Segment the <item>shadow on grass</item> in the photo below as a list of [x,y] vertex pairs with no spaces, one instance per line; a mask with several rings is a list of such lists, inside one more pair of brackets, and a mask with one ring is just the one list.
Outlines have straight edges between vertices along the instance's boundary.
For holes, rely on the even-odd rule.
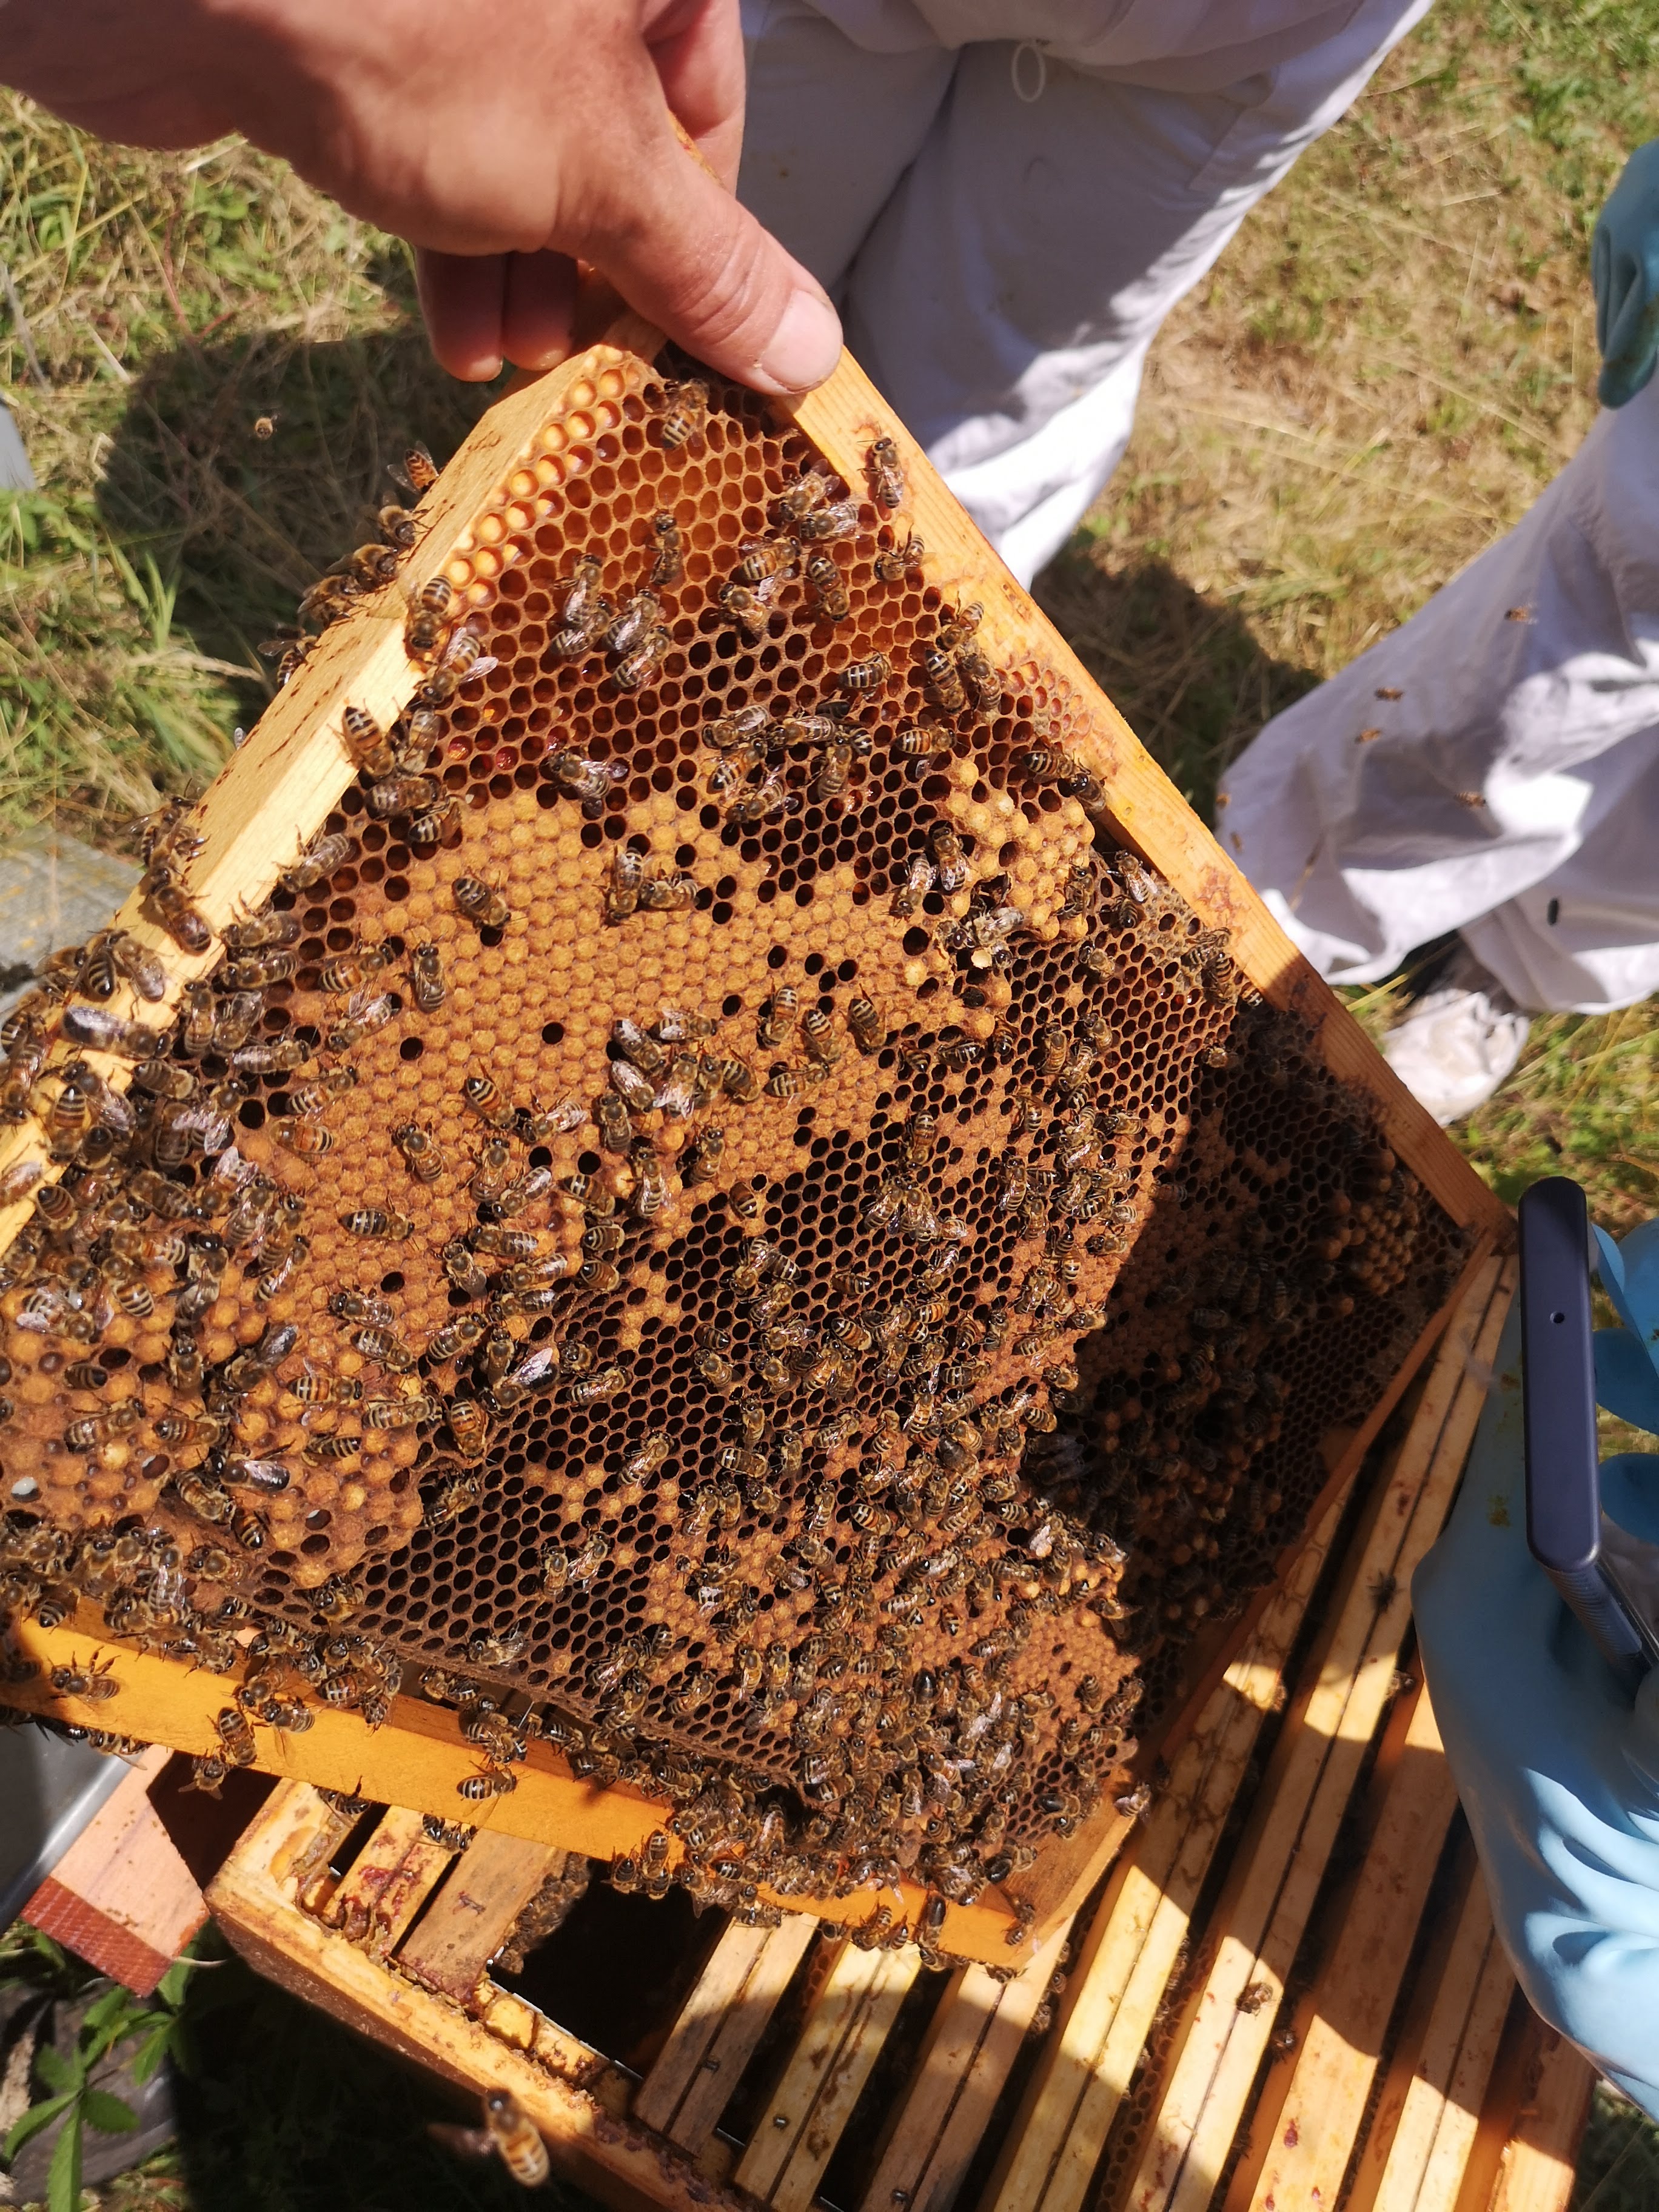
[[434,363],[410,301],[411,317],[378,331],[317,339],[273,329],[224,345],[182,347],[150,366],[133,386],[123,419],[105,458],[98,504],[118,541],[148,554],[177,592],[172,616],[203,653],[248,672],[238,689],[240,719],[249,722],[270,695],[270,662],[261,663],[258,646],[295,619],[297,598],[325,568],[376,534],[377,509],[408,497],[392,474],[412,444],[425,444],[441,463],[465,436],[499,387],[460,386]]
[[256,1975],[234,1956],[197,1977],[195,2072],[179,2086],[179,2137],[167,2161],[189,2212],[520,2212],[528,2202],[570,2212],[595,2212],[590,2198],[556,2178],[538,2191],[524,2191],[497,2161],[466,2160],[441,2146],[427,2131],[429,2122],[478,2124],[477,2106]]
[[1197,592],[1167,562],[1143,553],[1121,568],[1111,566],[1085,532],[1080,532],[1036,580],[1035,596],[1147,748],[1204,820],[1213,820],[1216,783],[1223,769],[1270,718],[1314,687],[1316,678],[1264,652],[1240,611]]

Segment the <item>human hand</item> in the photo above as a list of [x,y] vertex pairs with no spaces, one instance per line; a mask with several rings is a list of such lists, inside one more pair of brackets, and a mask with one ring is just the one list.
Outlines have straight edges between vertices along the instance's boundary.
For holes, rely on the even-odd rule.
[[[1632,1703],[1527,1548],[1518,1310],[1512,1314],[1462,1492],[1447,1529],[1413,1577],[1413,1600],[1430,1695],[1488,1883],[1497,1926],[1530,2003],[1654,2116],[1659,2117],[1659,1670],[1648,1674]],[[1659,1541],[1659,1462],[1638,1453],[1601,1463],[1602,1505],[1620,1525],[1647,1541]],[[1623,1340],[1612,1362],[1626,1405],[1640,1386],[1626,1353],[1632,1348],[1648,1366],[1651,1410],[1659,1415],[1659,1377],[1623,1330],[1597,1334],[1598,1390],[1607,1338]],[[1624,1246],[1626,1270],[1659,1252],[1659,1224]]]
[[1648,384],[1659,356],[1659,139],[1642,145],[1631,155],[1597,222],[1592,238],[1591,270],[1596,307],[1596,336],[1603,362],[1596,388],[1603,405],[1620,408]]
[[[408,239],[420,249],[420,289],[435,353],[453,374],[483,380],[509,359],[526,368],[549,367],[568,350],[577,259],[601,270],[635,309],[709,366],[768,393],[801,392],[823,380],[840,355],[840,325],[823,289],[731,196],[742,131],[743,61],[736,0],[156,0],[139,9],[125,0],[8,0],[0,8],[0,77],[80,126],[122,143],[179,148],[238,130],[356,214]],[[676,137],[677,116],[708,167]]]

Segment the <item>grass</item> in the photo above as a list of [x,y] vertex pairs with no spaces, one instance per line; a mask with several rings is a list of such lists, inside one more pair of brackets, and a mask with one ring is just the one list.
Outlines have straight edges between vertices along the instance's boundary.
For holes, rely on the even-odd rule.
[[1596,2089],[1568,2212],[1650,2212],[1659,2197],[1659,2130],[1626,2099],[1602,2085]]
[[[1044,602],[1195,806],[1208,813],[1220,770],[1269,717],[1400,622],[1526,509],[1575,448],[1594,413],[1594,319],[1586,273],[1589,227],[1628,150],[1659,129],[1659,0],[1442,0],[1357,106],[1256,214],[1154,348],[1133,443],[1117,479],[1041,586]],[[183,157],[100,149],[0,93],[0,370],[43,488],[0,502],[0,835],[52,814],[94,842],[117,842],[127,814],[209,777],[269,690],[258,649],[319,568],[366,535],[392,462],[412,437],[447,453],[488,399],[435,372],[419,336],[406,254],[234,140]],[[185,2146],[101,2195],[112,2212],[496,2203],[498,2179],[434,2162],[409,2077],[289,2001],[247,1982],[214,2039],[210,2068],[187,2096]],[[1659,1097],[1659,1025],[1647,1006],[1605,1019],[1540,1020],[1516,1075],[1458,1137],[1505,1198],[1563,1164],[1586,1182],[1599,1218],[1620,1231],[1654,1208],[1659,1159],[1645,1134]],[[1655,2142],[1609,2106],[1593,2135],[1579,2202],[1601,2212],[1653,2198],[1642,2167]],[[1374,1028],[1398,1005],[1397,982],[1355,1000]]]
[[175,2081],[178,2136],[167,2148],[82,2197],[83,2212],[597,2212],[590,2198],[556,2179],[529,2197],[496,2160],[461,2157],[428,2133],[430,2124],[477,2124],[477,2110],[465,2100],[252,1973],[210,1930],[200,1948],[210,1960],[191,1978],[184,2008],[188,2068]]
[[394,492],[386,468],[417,434],[441,455],[466,432],[488,396],[454,386],[432,366],[418,334],[407,254],[234,140],[185,157],[112,151],[44,119],[16,96],[0,94],[0,254],[18,309],[8,316],[0,370],[42,489],[0,501],[0,829],[57,814],[83,834],[107,842],[127,815],[210,777],[270,691],[258,648],[320,568],[372,532],[373,510]]

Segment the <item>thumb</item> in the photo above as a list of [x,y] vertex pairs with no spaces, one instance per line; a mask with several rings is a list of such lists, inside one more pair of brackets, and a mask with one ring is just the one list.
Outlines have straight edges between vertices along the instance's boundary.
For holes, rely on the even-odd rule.
[[610,197],[617,218],[581,247],[634,307],[696,359],[757,390],[773,396],[805,392],[825,380],[837,363],[842,341],[836,310],[816,280],[665,131],[640,170],[616,181]]

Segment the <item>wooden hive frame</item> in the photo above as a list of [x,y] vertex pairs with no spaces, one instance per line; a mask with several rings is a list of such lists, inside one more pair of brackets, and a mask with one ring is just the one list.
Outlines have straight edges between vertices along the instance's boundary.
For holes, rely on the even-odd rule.
[[[800,1915],[770,1930],[727,1924],[686,1993],[672,1998],[641,2079],[493,1980],[489,1966],[556,1851],[485,1834],[454,1865],[407,1814],[388,1811],[349,1863],[339,1855],[349,1820],[301,1784],[280,1789],[220,1871],[208,1897],[230,1940],[264,1972],[471,2092],[508,2086],[545,2135],[557,2167],[612,2205],[807,2208],[837,2158],[846,2212],[1082,2212],[1212,2206],[1231,2212],[1565,2212],[1594,2073],[1528,2012],[1498,1946],[1421,1685],[1396,1671],[1409,1627],[1402,1582],[1444,1517],[1467,1454],[1515,1281],[1511,1263],[1483,1265],[1413,1407],[1409,1426],[1368,1486],[1338,1497],[1206,1705],[1154,1807],[1102,1889],[1012,1981],[967,1964],[937,1979],[918,2013],[917,1955],[823,1937]],[[873,2105],[868,2086],[896,2037],[902,2047]],[[1224,1833],[1236,1838],[1220,1891],[1210,1875]],[[852,2124],[871,2142],[849,2167],[843,2149]],[[1258,1778],[1263,1732],[1277,1735]]]
[[[1357,1426],[1325,1440],[1328,1480],[1309,1527],[1322,1530],[1455,1300],[1510,1236],[1507,1214],[1392,1074],[1023,592],[1006,576],[854,364],[846,359],[831,381],[794,410],[793,422],[832,467],[856,483],[873,429],[896,440],[910,483],[906,519],[927,544],[927,574],[947,597],[977,593],[985,605],[981,636],[1000,665],[1038,661],[1086,704],[1089,724],[1073,740],[1105,789],[1112,821],[1207,927],[1229,932],[1238,967],[1269,1002],[1307,1024],[1325,1067],[1371,1105],[1382,1136],[1466,1238],[1468,1255],[1454,1300],[1431,1319]],[[405,708],[422,674],[385,608],[325,632],[195,811],[204,849],[188,873],[190,896],[215,933],[266,898],[280,872],[321,827],[356,773],[340,719],[349,701],[387,726]],[[561,410],[604,410],[629,360],[658,353],[657,335],[592,296],[586,310],[603,332],[562,368],[525,384],[490,409],[422,507],[418,568],[484,592],[497,544],[536,509],[539,431]],[[322,1711],[303,1736],[259,1729],[255,1763],[270,1771],[422,1811],[453,1814],[455,1784],[477,1761],[451,1715],[414,1699],[397,1699],[386,1727],[371,1737],[349,1716]],[[106,1641],[94,1613],[86,1607],[63,1626],[21,1625],[18,1642],[44,1673],[7,1691],[11,1702],[87,1726],[106,1724],[108,1710],[52,1690],[46,1672],[95,1660],[121,1687],[124,1729],[198,1753],[211,1750],[225,1687],[210,1676]],[[976,1905],[947,1909],[938,1940],[957,1956],[1006,1962],[1016,1911],[1033,1948],[1066,1925],[1121,1844],[1127,1822],[1108,1807]],[[480,1816],[490,1832],[604,1857],[634,1852],[668,1810],[637,1790],[586,1786],[550,1748],[535,1746],[514,1796],[494,1800]],[[1200,1638],[1190,1655],[1182,1699],[1163,1731],[1170,1753],[1245,1649],[1257,1649],[1285,1593],[1262,1590],[1242,1619]],[[166,1012],[221,957],[181,951],[136,894],[116,921],[163,964]],[[46,1127],[33,1120],[0,1133],[0,1177],[31,1160],[55,1177]],[[872,1890],[862,1900],[775,1900],[860,1917],[877,1903]],[[88,1053],[95,1071],[118,1087],[131,1072],[125,1060]],[[22,1198],[0,1214],[0,1250],[29,1216]],[[117,1012],[154,1018],[125,985],[111,1004]],[[901,1900],[907,1915],[920,1909],[923,1893],[906,1883]],[[57,1045],[45,1073],[62,1066],[70,1048]]]

